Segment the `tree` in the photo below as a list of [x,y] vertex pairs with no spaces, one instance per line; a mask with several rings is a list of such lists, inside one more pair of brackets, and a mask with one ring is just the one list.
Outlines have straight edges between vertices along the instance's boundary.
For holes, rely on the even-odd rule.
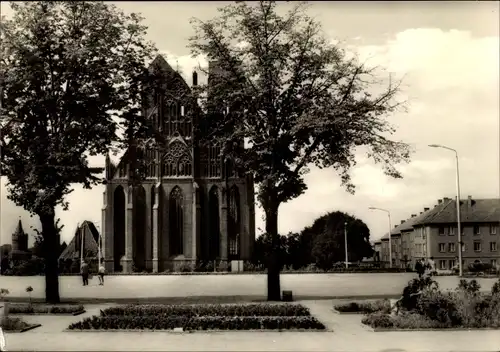
[[59,246],[55,221],[55,210],[58,205],[67,210],[68,204],[65,198],[72,190],[72,185],[78,183],[88,188],[100,182],[102,169],[89,166],[89,156],[106,154],[110,148],[129,144],[146,123],[142,113],[144,92],[142,88],[150,78],[146,63],[153,58],[154,47],[143,39],[146,29],[141,23],[141,17],[136,14],[125,14],[113,6],[101,2],[39,1],[35,2],[11,2],[14,16],[10,21],[3,18],[1,26],[1,55],[2,103],[1,124],[2,172],[8,179],[9,199],[39,218],[42,226],[45,260],[46,302],[59,303],[57,258]]
[[[35,232],[34,237],[35,241],[32,248],[32,254],[37,257],[44,258],[45,256],[43,250],[44,252],[44,237],[42,232],[38,229],[32,227],[33,231]],[[62,230],[64,228],[64,224],[60,225],[59,223],[61,218],[57,218],[57,219],[54,225],[55,231],[56,236],[59,238]],[[61,251],[60,247],[57,251],[59,252],[58,257],[59,257]],[[59,243],[59,241],[56,242]]]
[[[299,3],[285,17],[277,14],[275,2],[260,1],[256,6],[240,1],[222,9],[219,17],[205,22],[198,19],[193,20],[196,31],[190,44],[194,55],[205,55],[220,68],[213,71],[209,84],[199,87],[198,95],[203,111],[211,112],[205,122],[211,126],[210,139],[217,138],[221,145],[221,153],[252,175],[259,187],[258,199],[264,209],[266,220],[266,232],[272,235],[273,258],[268,268],[268,300],[280,300],[280,273],[277,257],[279,245],[278,226],[278,212],[280,205],[303,194],[307,189],[304,178],[310,164],[322,168],[333,167],[340,173],[343,185],[350,193],[355,191],[348,172],[355,164],[355,149],[364,145],[373,161],[383,164],[384,172],[393,177],[402,177],[395,167],[398,162],[408,161],[410,153],[406,144],[388,139],[393,129],[384,118],[402,105],[395,99],[400,86],[391,83],[381,88],[380,80],[375,79],[375,71],[354,59],[348,59],[339,47],[332,44],[321,33],[319,24],[306,15],[304,3]],[[247,147],[241,150],[241,139],[247,141]]]
[[325,215],[316,220],[311,228],[316,231],[313,242],[312,254],[318,267],[324,270],[331,269],[336,262],[345,262],[345,236],[344,229],[347,228],[347,239],[348,257],[349,261],[357,261],[361,260],[365,257],[371,257],[374,253],[369,241],[370,232],[366,224],[361,220],[347,214],[337,211]]

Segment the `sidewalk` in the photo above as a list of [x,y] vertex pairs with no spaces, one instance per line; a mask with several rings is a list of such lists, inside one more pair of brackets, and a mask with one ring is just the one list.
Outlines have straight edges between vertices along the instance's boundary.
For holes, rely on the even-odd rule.
[[332,301],[306,301],[300,302],[310,308],[312,314],[334,331],[330,332],[221,332],[200,333],[136,332],[62,332],[70,323],[98,313],[104,306],[89,306],[85,315],[74,317],[48,317],[36,316],[26,317],[25,321],[36,321],[44,326],[25,333],[6,334],[6,346],[9,351],[75,351],[79,350],[94,351],[271,351],[315,351],[390,352],[420,351],[433,352],[444,351],[467,352],[500,351],[500,331],[447,331],[409,332],[374,332],[361,324],[362,315],[340,315],[332,312]]

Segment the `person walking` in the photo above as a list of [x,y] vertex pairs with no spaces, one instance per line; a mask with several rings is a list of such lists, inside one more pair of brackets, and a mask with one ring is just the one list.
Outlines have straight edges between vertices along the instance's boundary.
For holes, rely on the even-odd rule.
[[104,280],[105,268],[103,263],[101,263],[98,270],[99,284],[100,285],[104,285]]
[[88,285],[89,273],[89,269],[88,264],[84,261],[82,261],[81,268],[81,273],[83,282],[83,286],[84,286]]

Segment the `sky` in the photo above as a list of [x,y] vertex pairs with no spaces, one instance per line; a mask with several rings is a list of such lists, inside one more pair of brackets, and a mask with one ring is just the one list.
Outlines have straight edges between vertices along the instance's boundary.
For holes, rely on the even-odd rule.
[[[299,231],[327,212],[339,210],[347,212],[361,219],[369,226],[372,239],[380,238],[389,228],[387,215],[378,211],[370,211],[369,206],[390,210],[393,225],[436,204],[439,198],[456,196],[454,153],[446,150],[429,148],[428,144],[441,144],[457,150],[460,164],[460,184],[462,198],[500,198],[499,77],[499,2],[379,2],[368,2],[312,2],[308,12],[322,24],[325,35],[371,65],[380,67],[382,78],[390,74],[403,78],[402,95],[408,102],[408,112],[391,115],[388,120],[398,128],[392,138],[409,143],[415,151],[411,163],[400,167],[404,178],[396,180],[384,175],[380,166],[376,165],[360,153],[357,157],[358,165],[350,172],[357,191],[353,196],[341,187],[340,177],[332,169],[320,170],[313,168],[306,178],[308,189],[303,195],[281,206],[279,214],[279,231],[283,234],[293,231]],[[141,12],[148,27],[148,37],[166,57],[172,67],[177,68],[187,77],[200,62],[190,57],[188,39],[193,33],[189,18],[210,19],[225,2],[131,2],[113,3],[126,12]],[[57,215],[65,226],[62,232],[62,240],[69,242],[78,223],[88,220],[93,221],[100,229],[103,186],[85,190],[78,186],[67,198],[71,206],[68,211],[58,211]],[[22,219],[25,229],[39,226],[39,222],[7,199],[6,179],[2,179],[1,186],[0,235],[1,243],[9,243],[18,219]],[[264,228],[263,212],[257,208],[256,215],[257,234]],[[5,2],[1,2],[1,13],[8,16],[13,12]],[[286,10],[289,4],[280,2],[280,11]],[[103,164],[103,157],[92,160],[96,164]]]

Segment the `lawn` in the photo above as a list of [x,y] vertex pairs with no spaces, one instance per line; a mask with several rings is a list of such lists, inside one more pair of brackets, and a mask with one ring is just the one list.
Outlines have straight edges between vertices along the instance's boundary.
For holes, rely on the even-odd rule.
[[317,330],[324,330],[325,326],[312,316],[307,308],[298,304],[218,304],[214,305],[132,305],[111,307],[102,311],[100,315],[91,317],[70,325],[68,330],[171,330],[180,328],[184,331],[209,330]]

